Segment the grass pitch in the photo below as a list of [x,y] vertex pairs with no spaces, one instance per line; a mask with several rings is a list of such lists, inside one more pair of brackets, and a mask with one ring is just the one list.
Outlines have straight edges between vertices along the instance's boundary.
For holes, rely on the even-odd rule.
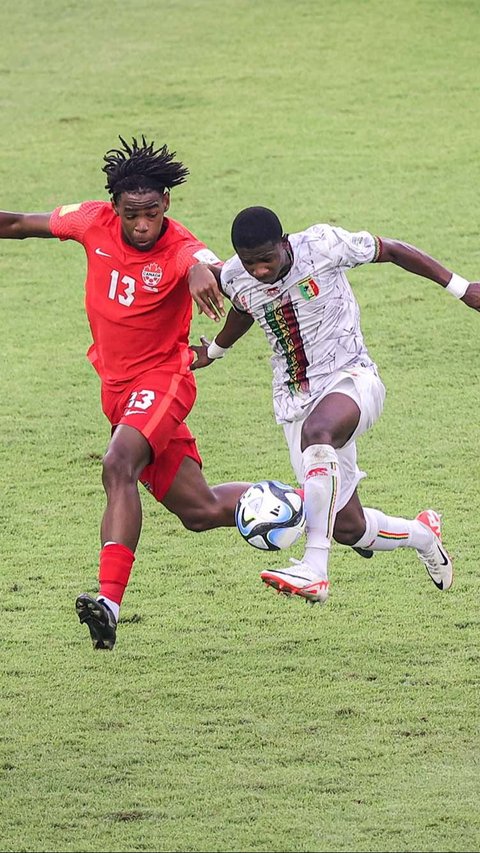
[[[389,266],[361,268],[350,276],[362,310],[364,334],[388,389],[383,419],[359,443],[360,463],[369,475],[360,490],[365,504],[410,517],[429,505],[444,513],[445,540],[457,566],[455,588],[443,597],[428,580],[413,552],[398,551],[365,561],[337,545],[331,555],[332,598],[323,610],[277,597],[257,580],[267,561],[280,565],[290,554],[267,556],[246,546],[232,529],[194,536],[145,495],[145,523],[113,655],[92,653],[86,630],[78,625],[72,604],[78,591],[96,589],[98,527],[104,504],[99,470],[109,431],[100,410],[97,378],[83,356],[90,340],[81,300],[85,261],[80,247],[53,240],[2,243],[0,305],[2,352],[1,460],[2,640],[0,651],[0,848],[5,851],[465,851],[479,850],[478,617],[478,316],[437,287]],[[480,106],[478,75],[479,10],[469,0],[418,0],[317,2],[180,0],[64,3],[23,0],[0,9],[2,146],[0,169],[3,209],[48,210],[59,204],[104,196],[101,158],[118,136],[143,133],[174,148],[192,171],[188,183],[172,193],[172,214],[227,257],[230,221],[241,207],[260,203],[275,208],[289,232],[323,220],[413,242],[467,278],[479,278],[477,158]],[[292,478],[282,434],[272,421],[269,355],[259,332],[253,330],[224,361],[198,376],[199,400],[189,422],[198,436],[208,480]],[[206,318],[195,318],[193,338],[216,331]]]

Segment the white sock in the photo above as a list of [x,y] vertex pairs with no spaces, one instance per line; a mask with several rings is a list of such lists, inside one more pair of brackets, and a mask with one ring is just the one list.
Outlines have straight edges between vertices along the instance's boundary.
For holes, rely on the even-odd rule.
[[306,527],[307,545],[303,559],[314,570],[317,577],[328,579],[328,561],[336,513],[336,505],[340,487],[340,475],[337,454],[332,446],[318,444],[307,447],[302,455],[304,478],[303,488],[306,517]]
[[377,551],[389,551],[401,547],[409,547],[420,551],[426,550],[431,546],[433,534],[425,525],[415,519],[409,520],[403,518],[387,516],[381,510],[363,507],[366,524],[366,529],[364,534],[353,547],[367,548]]
[[120,606],[119,604],[115,602],[104,596],[98,596],[98,600],[104,603],[112,612],[116,622],[118,622]]

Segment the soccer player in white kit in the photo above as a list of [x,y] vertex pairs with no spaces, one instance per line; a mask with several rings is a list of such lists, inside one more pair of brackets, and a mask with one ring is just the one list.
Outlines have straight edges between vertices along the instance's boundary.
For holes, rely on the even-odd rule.
[[[383,409],[385,389],[364,342],[359,321],[359,308],[344,270],[368,263],[390,261],[411,272],[437,282],[473,308],[480,309],[480,286],[452,273],[422,251],[399,241],[376,237],[365,231],[354,233],[326,224],[318,224],[298,233],[285,235],[277,214],[265,207],[249,207],[239,213],[233,222],[231,237],[237,254],[226,262],[220,272],[212,268],[222,292],[233,304],[222,329],[210,344],[203,338],[201,346],[193,347],[198,358],[191,369],[204,367],[221,357],[257,321],[264,331],[272,350],[274,412],[277,422],[283,426],[295,474],[304,491],[306,518],[306,549],[301,561],[291,559],[288,568],[262,571],[261,578],[267,584],[288,595],[299,595],[312,602],[325,602],[329,593],[328,562],[332,539],[365,552],[392,550],[401,547],[414,548],[436,587],[446,592],[453,583],[452,561],[442,543],[440,515],[433,509],[424,510],[413,520],[389,516],[377,509],[362,507],[357,492],[357,484],[364,475],[357,466],[356,439],[375,423]],[[222,295],[194,282],[190,291],[200,310],[215,319],[224,314]]]

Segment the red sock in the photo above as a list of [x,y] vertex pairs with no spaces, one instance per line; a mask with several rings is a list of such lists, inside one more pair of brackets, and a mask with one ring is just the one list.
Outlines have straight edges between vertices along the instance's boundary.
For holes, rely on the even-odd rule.
[[135,557],[134,553],[125,545],[118,543],[109,543],[102,548],[100,554],[99,579],[100,588],[99,591],[99,596],[104,596],[120,605],[127,585]]

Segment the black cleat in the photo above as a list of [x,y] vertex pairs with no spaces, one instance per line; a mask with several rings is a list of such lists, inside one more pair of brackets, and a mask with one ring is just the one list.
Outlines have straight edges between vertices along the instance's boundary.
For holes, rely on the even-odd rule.
[[86,623],[89,629],[94,649],[99,649],[112,650],[115,644],[116,638],[116,621],[110,609],[101,601],[86,593],[78,595],[76,602],[76,611],[81,624]]
[[360,548],[352,546],[352,550],[353,550],[361,556],[367,559],[369,559],[373,557],[374,556],[374,552],[372,550],[368,549]]

